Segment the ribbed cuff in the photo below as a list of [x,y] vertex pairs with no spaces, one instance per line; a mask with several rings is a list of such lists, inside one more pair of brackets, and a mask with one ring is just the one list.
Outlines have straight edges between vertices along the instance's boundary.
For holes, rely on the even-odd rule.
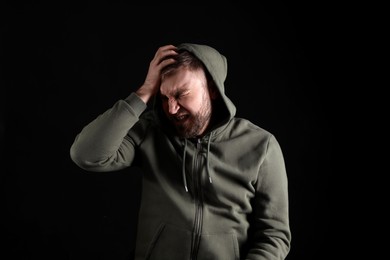
[[135,115],[139,117],[142,113],[146,110],[147,106],[134,92],[132,93],[124,100],[128,103],[135,114]]

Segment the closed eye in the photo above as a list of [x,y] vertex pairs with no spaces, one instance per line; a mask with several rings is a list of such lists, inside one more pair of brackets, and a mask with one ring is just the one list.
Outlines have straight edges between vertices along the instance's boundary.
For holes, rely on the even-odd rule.
[[186,93],[182,93],[174,97],[178,100],[181,99],[187,96],[188,96],[189,93],[187,91]]
[[[190,91],[188,90],[182,90],[184,91],[179,91],[175,93],[172,95],[174,100],[179,100],[183,98],[184,98],[190,94]],[[161,94],[161,96],[160,94],[162,100],[165,101],[169,100],[171,98],[169,97]]]

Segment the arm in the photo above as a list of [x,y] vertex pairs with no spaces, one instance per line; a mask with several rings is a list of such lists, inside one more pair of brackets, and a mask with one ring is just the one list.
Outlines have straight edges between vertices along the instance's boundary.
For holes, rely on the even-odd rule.
[[265,158],[260,167],[258,179],[256,185],[256,195],[253,203],[254,215],[254,220],[251,227],[252,239],[251,247],[246,259],[271,260],[276,259],[280,260],[285,259],[290,249],[291,234],[289,224],[289,219],[288,188],[287,177],[283,155],[277,140],[271,135],[269,142]]
[[145,111],[148,101],[158,92],[160,84],[160,69],[176,61],[169,56],[176,55],[176,47],[172,45],[167,45],[159,48],[150,63],[147,75],[143,85],[134,93],[133,93],[125,100],[119,100],[113,106],[83,128],[81,132],[76,137],[70,149],[70,157],[78,166],[86,170],[99,172],[120,170],[131,165],[135,156],[135,146],[137,145],[133,139],[129,137],[128,133],[137,122],[139,122],[141,114]]
[[119,100],[113,106],[83,128],[81,132],[76,137],[70,149],[70,155],[72,160],[80,167],[89,171],[98,171],[98,172],[119,170],[130,165],[134,158],[134,148],[135,144],[133,140],[127,137],[128,131],[139,121],[139,117],[146,108],[146,104],[133,93],[125,100]]

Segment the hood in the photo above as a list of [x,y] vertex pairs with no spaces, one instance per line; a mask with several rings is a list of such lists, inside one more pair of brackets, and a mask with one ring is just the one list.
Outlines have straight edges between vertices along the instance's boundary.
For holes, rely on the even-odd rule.
[[227,75],[227,69],[228,69],[226,57],[220,53],[215,49],[207,45],[190,43],[183,43],[177,46],[179,50],[183,49],[189,51],[202,61],[208,71],[212,77],[217,87],[223,102],[226,108],[228,117],[226,120],[228,120],[234,117],[236,112],[236,108],[232,101],[226,96],[225,91],[225,85],[224,85]]
[[[206,169],[210,183],[212,183],[209,166],[209,155],[212,136],[222,130],[215,130],[220,126],[225,124],[235,116],[236,108],[232,101],[225,95],[225,85],[224,85],[227,75],[227,61],[226,57],[213,48],[207,45],[188,43],[182,43],[177,46],[178,50],[186,50],[190,52],[198,58],[202,62],[214,81],[215,84],[220,94],[219,104],[218,109],[220,109],[217,113],[222,116],[218,118],[217,125],[214,126],[214,131],[212,130],[208,135],[207,142],[206,165]],[[182,174],[184,189],[188,192],[186,173],[186,167],[187,139],[184,139],[184,147],[182,153],[183,162],[182,163]],[[159,112],[159,119],[166,120],[166,118],[161,110],[161,106],[156,104],[156,100],[155,98],[154,108]],[[163,126],[169,128],[170,124],[163,124]],[[160,99],[156,99],[158,103]]]

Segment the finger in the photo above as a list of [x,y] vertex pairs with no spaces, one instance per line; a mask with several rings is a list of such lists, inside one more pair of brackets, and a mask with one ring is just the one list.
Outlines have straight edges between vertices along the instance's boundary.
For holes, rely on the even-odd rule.
[[178,48],[176,46],[172,45],[166,45],[164,46],[159,47],[158,51],[175,50]]
[[163,60],[162,60],[159,65],[161,69],[167,66],[176,62],[177,61],[173,58],[167,58]]
[[175,60],[176,59],[172,58],[178,54],[175,50],[165,50],[165,51],[161,53],[161,54],[158,58],[157,60],[157,64],[160,64],[166,60],[169,60],[170,63],[174,62]]
[[155,58],[160,59],[169,55],[173,55],[176,54],[176,50],[177,50],[176,46],[172,45],[165,45],[167,46],[163,46],[158,49],[155,55]]

